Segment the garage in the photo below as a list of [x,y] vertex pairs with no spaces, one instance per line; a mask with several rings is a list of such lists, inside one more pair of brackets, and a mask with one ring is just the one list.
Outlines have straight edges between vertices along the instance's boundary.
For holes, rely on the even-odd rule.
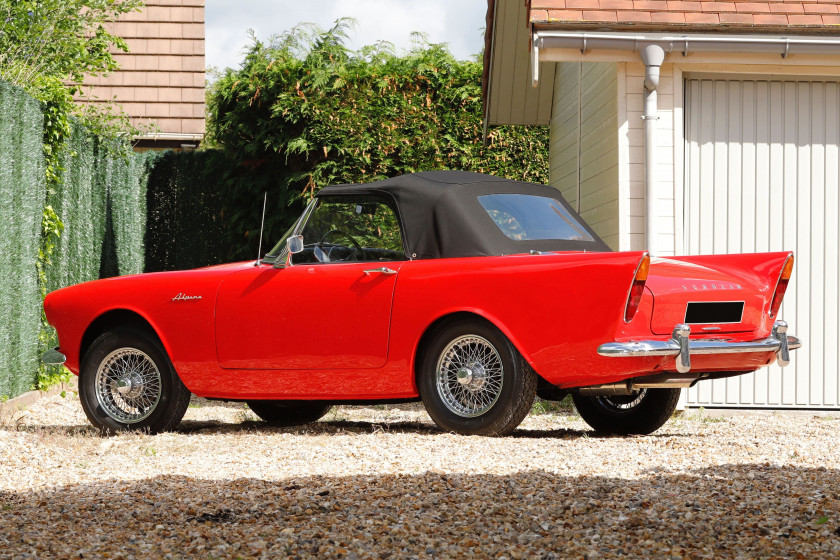
[[804,342],[787,368],[771,367],[737,378],[703,382],[683,393],[686,407],[840,410],[840,338],[837,333],[840,316],[840,248],[838,188],[840,173],[840,0],[785,2],[735,0],[731,2],[619,2],[540,0],[491,0],[488,13],[488,40],[485,52],[485,127],[500,124],[541,124],[550,126],[550,183],[563,194],[613,250],[647,250],[654,256],[791,251],[795,253],[794,273],[780,316]]
[[839,324],[840,314],[838,303],[838,254],[840,250],[838,187],[840,176],[838,146],[840,142],[840,83],[835,80],[783,80],[759,76],[749,79],[706,78],[687,76],[684,83],[685,142],[683,215],[685,252],[689,254],[731,253],[794,250],[796,257],[793,279],[780,315],[790,323],[805,343],[790,366],[783,370],[775,365],[749,375],[703,383],[688,391],[687,405],[722,407],[836,408],[840,402],[840,379],[837,330],[827,326]]

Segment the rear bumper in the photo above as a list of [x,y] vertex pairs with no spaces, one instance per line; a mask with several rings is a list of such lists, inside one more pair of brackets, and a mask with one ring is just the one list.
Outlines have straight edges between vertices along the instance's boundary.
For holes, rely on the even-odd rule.
[[666,341],[658,340],[647,340],[624,342],[612,342],[603,344],[598,347],[598,354],[607,357],[630,357],[651,356],[676,357],[676,371],[686,374],[691,368],[691,354],[700,355],[776,352],[778,364],[783,367],[789,364],[790,358],[789,351],[801,347],[801,342],[797,337],[787,334],[787,324],[783,321],[776,321],[770,336],[760,340],[739,342],[717,339],[689,339],[690,326],[685,324],[677,324],[673,331],[672,338]]

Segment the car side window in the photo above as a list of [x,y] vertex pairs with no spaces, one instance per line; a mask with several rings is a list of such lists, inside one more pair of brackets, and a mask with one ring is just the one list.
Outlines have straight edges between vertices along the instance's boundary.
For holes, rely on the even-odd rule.
[[310,216],[303,230],[304,251],[293,256],[293,264],[308,263],[363,262],[406,260],[398,217],[392,206],[383,199],[375,196],[329,196],[320,200]]

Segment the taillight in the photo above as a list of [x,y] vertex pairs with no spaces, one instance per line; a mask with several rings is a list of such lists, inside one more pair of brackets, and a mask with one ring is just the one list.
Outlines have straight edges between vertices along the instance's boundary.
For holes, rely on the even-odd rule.
[[638,265],[628,297],[624,318],[625,322],[630,322],[635,315],[639,307],[644,291],[645,283],[647,279],[650,266],[650,256],[646,253]]
[[785,262],[775,289],[771,303],[769,314],[770,318],[775,317],[778,312],[788,285],[792,271],[794,260],[793,255],[790,255]]

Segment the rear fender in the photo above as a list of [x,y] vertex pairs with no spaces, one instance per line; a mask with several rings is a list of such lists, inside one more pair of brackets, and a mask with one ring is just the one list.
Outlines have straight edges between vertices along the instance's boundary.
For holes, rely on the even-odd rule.
[[391,333],[391,357],[394,363],[405,357],[412,371],[417,361],[419,345],[430,326],[443,317],[455,313],[472,313],[490,322],[506,335],[534,369],[549,382],[581,375],[588,379],[608,362],[596,354],[598,345],[614,336],[623,317],[630,287],[643,252],[623,253],[557,253],[534,255],[412,261],[401,269],[395,291]]

